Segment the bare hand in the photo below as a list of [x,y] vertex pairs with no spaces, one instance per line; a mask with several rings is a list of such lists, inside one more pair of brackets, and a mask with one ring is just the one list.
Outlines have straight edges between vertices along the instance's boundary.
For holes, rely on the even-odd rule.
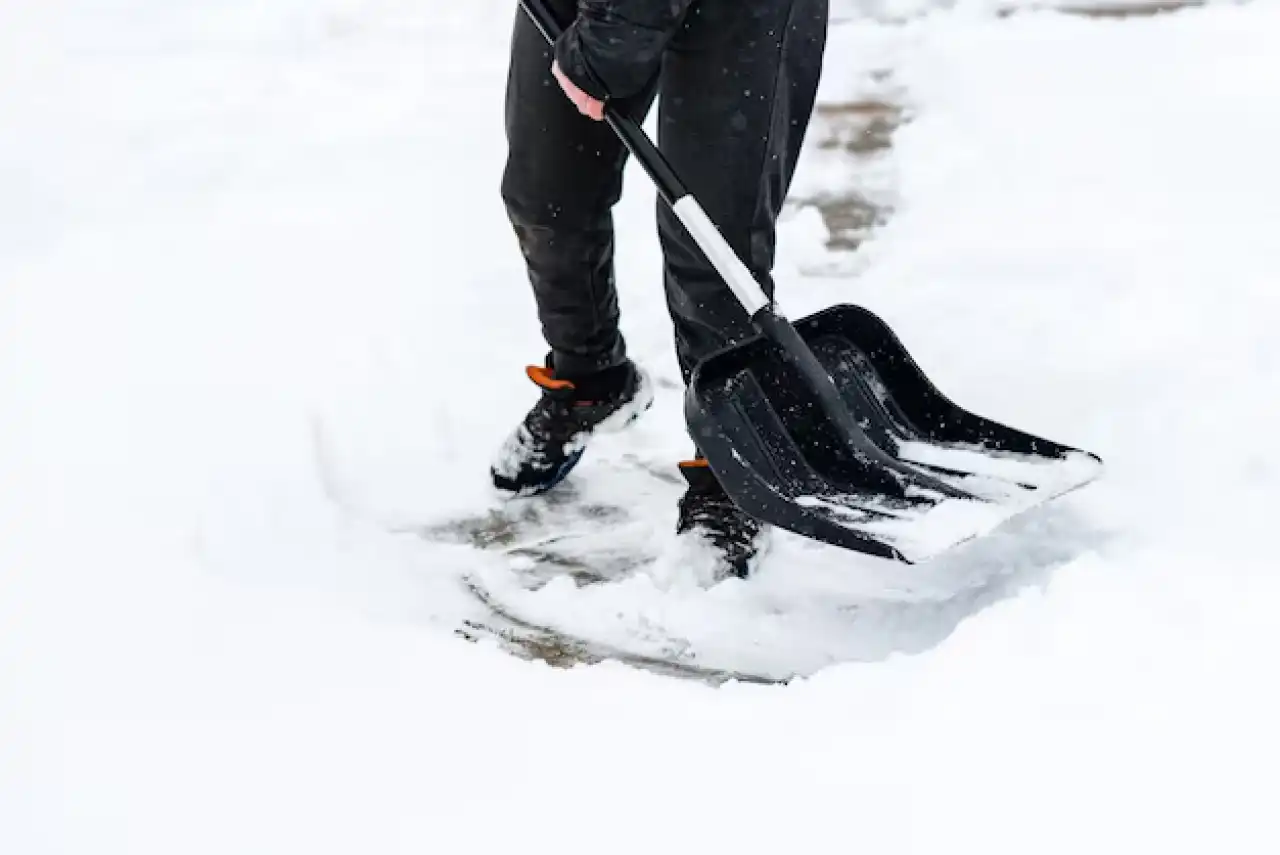
[[602,121],[604,117],[604,104],[582,90],[565,75],[557,62],[553,62],[552,72],[565,94],[578,110],[582,114],[596,121]]

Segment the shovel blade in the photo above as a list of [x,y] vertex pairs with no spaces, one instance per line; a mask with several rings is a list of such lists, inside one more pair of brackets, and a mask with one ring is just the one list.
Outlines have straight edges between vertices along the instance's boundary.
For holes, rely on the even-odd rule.
[[760,334],[712,355],[696,366],[686,394],[686,418],[695,441],[731,497],[745,511],[763,522],[833,545],[883,558],[912,563],[928,560],[964,542],[989,533],[1012,517],[1089,483],[1101,474],[1101,462],[1095,455],[1011,428],[970,412],[951,402],[928,380],[889,327],[869,310],[843,304],[795,322],[793,327],[826,370],[866,438],[903,466],[894,472],[860,452],[821,409],[812,390],[774,339]]

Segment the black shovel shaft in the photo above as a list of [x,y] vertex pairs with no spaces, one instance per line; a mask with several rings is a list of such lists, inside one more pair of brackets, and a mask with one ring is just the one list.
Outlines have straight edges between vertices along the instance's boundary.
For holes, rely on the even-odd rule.
[[[606,102],[604,112],[605,120],[655,183],[659,194],[667,204],[673,206],[681,199],[690,195],[667,161],[637,123]],[[549,43],[554,44],[563,33],[564,27],[556,18],[543,0],[520,0],[520,4]]]

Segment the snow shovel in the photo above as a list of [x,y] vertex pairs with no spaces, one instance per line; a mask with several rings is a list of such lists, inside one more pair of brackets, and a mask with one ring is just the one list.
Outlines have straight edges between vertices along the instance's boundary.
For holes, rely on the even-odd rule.
[[[959,408],[932,385],[888,326],[871,312],[853,305],[838,305],[791,324],[780,312],[637,123],[605,105],[605,120],[656,184],[658,190],[750,316],[758,334],[710,355],[695,366],[685,395],[685,415],[692,437],[735,504],[758,520],[828,544],[883,558],[914,564],[990,532],[1014,516],[1086,484],[1101,474],[1101,460],[1095,455],[1022,432]],[[543,0],[520,0],[523,9],[552,44],[563,30]]]

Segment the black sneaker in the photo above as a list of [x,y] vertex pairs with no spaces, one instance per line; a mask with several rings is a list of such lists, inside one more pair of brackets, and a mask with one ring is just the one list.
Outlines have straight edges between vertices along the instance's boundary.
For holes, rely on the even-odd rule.
[[704,460],[699,459],[680,464],[680,469],[689,485],[678,506],[677,534],[701,537],[714,548],[722,560],[720,577],[731,575],[746,579],[761,548],[762,525],[735,505]]
[[528,377],[543,391],[540,399],[504,443],[491,468],[494,486],[503,492],[524,496],[544,493],[560,483],[580,460],[592,435],[621,429],[632,422],[653,403],[653,390],[647,375],[629,360],[622,365],[575,381],[557,378],[550,369],[532,365],[527,369]]

